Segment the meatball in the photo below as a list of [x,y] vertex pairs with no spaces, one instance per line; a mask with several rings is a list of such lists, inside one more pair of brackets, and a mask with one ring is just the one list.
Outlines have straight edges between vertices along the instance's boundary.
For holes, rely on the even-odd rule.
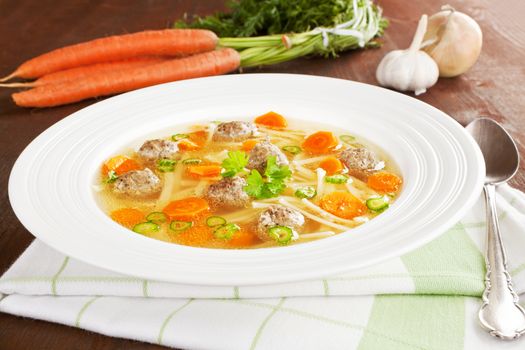
[[233,208],[244,207],[249,203],[250,199],[248,195],[244,190],[244,188],[247,184],[245,179],[237,176],[233,177],[226,177],[215,183],[210,185],[208,188],[205,196],[211,206],[216,208],[223,207]]
[[342,152],[340,156],[341,159],[348,169],[350,175],[354,176],[361,180],[366,181],[369,175],[375,172],[379,162],[376,155],[371,151],[366,148],[351,148]]
[[150,161],[154,161],[160,159],[169,159],[174,158],[178,151],[178,146],[175,142],[168,140],[158,139],[153,140],[148,140],[142,145],[138,151],[138,155],[145,160]]
[[276,226],[285,226],[290,228],[295,231],[304,225],[305,220],[303,215],[296,210],[279,205],[272,205],[260,214],[257,224],[257,236],[262,240],[266,241],[271,240],[271,238],[268,233],[269,229]]
[[161,191],[161,183],[159,178],[148,168],[142,170],[133,170],[119,176],[116,180],[113,188],[114,192],[136,196],[145,196]]
[[267,164],[267,160],[269,156],[276,156],[276,161],[279,166],[288,165],[289,161],[285,155],[277,146],[273,144],[268,141],[262,141],[264,142],[257,143],[254,147],[250,152],[249,156],[249,160],[247,168],[252,169],[256,169],[262,174],[264,173]]
[[219,124],[215,130],[213,137],[213,141],[242,141],[247,139],[253,136],[257,132],[257,128],[255,124],[251,122],[236,121],[232,121]]

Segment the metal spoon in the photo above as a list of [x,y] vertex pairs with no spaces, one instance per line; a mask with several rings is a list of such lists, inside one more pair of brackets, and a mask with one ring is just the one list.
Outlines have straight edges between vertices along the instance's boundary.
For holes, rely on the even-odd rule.
[[486,118],[479,118],[468,124],[466,128],[477,142],[480,147],[486,163],[486,173],[484,189],[487,217],[487,240],[486,263],[485,290],[482,297],[483,303],[479,312],[479,319],[481,324],[491,335],[507,340],[519,338],[525,331],[525,310],[518,304],[519,298],[513,288],[510,275],[507,270],[506,254],[500,234],[495,201],[496,185],[504,183],[513,177],[518,170],[519,160],[519,153],[513,140],[503,127],[493,120]]

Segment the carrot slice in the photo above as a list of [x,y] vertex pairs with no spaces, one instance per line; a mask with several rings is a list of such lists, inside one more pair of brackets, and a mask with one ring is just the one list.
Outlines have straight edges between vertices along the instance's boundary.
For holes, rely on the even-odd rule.
[[269,112],[260,116],[255,119],[255,123],[259,125],[261,125],[272,128],[285,128],[289,125],[288,124],[287,120],[281,115],[272,111]]
[[249,139],[245,141],[244,141],[241,147],[242,150],[246,152],[250,152],[258,142],[257,140],[253,139]]
[[201,149],[205,144],[207,140],[207,132],[203,130],[198,130],[200,131],[193,132],[188,134],[188,138],[186,139],[181,140],[178,145],[180,150],[189,151],[195,151]]
[[118,176],[132,170],[136,170],[141,168],[138,162],[126,156],[122,155],[118,155],[111,158],[105,162],[102,166],[101,171],[103,176],[107,176],[109,171],[114,171]]
[[123,208],[111,212],[110,215],[111,218],[118,223],[126,227],[130,228],[141,222],[145,221],[145,214],[141,211],[137,209],[133,208]]
[[196,197],[190,197],[182,199],[173,201],[168,204],[162,211],[172,220],[192,221],[197,218],[209,212],[209,207],[208,203],[204,199]]
[[209,242],[214,240],[213,231],[205,224],[205,220],[201,218],[194,222],[194,223],[191,227],[184,231],[179,233],[176,233],[172,231],[168,231],[172,242],[185,245],[192,246],[200,247],[209,246]]
[[322,197],[319,203],[320,207],[330,213],[336,216],[347,219],[351,219],[357,216],[365,214],[368,208],[355,196],[348,192],[332,192]]
[[199,178],[204,178],[215,177],[219,176],[221,172],[221,166],[217,165],[191,165],[193,166],[188,166],[187,171],[186,169],[188,175],[194,178],[201,179]]
[[179,150],[188,151],[192,151],[199,150],[200,148],[197,144],[189,140],[185,139],[180,141],[179,140],[178,146]]
[[227,245],[231,247],[236,248],[249,247],[260,242],[260,241],[256,234],[250,230],[246,227],[241,226],[241,230],[235,233],[231,239],[231,240],[227,241]]
[[369,176],[367,182],[368,186],[378,192],[383,193],[390,193],[398,191],[402,183],[402,179],[395,174],[388,172],[384,171],[380,171]]
[[337,138],[330,132],[326,131],[320,131],[315,133],[308,136],[303,143],[302,146],[304,150],[312,154],[325,154],[330,152],[337,146],[338,142]]
[[343,166],[340,160],[333,156],[329,156],[320,162],[319,167],[323,169],[327,172],[327,175],[332,175],[339,172],[343,170]]

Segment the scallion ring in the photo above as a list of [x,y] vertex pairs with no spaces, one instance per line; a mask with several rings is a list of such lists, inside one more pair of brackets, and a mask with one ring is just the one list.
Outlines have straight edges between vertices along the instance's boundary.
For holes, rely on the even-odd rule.
[[356,139],[357,138],[351,135],[340,135],[339,137],[341,141],[345,142],[345,143],[349,144],[355,141]]
[[230,240],[236,232],[240,231],[240,227],[238,225],[231,223],[223,225],[222,225],[215,229],[213,233],[216,238],[226,240]]
[[197,158],[189,158],[184,160],[181,162],[185,165],[194,165],[199,164],[203,161],[201,159]]
[[160,226],[155,223],[151,222],[144,222],[142,223],[137,224],[131,229],[135,232],[144,235],[149,235],[157,232],[160,230]]
[[178,233],[179,233],[188,229],[193,226],[193,222],[190,222],[182,221],[175,220],[170,223],[170,230],[174,231]]
[[286,152],[290,153],[294,155],[298,154],[302,152],[302,150],[299,146],[289,145],[290,146],[286,146],[282,147],[282,150]]
[[216,216],[211,216],[207,218],[206,222],[207,226],[211,227],[215,227],[223,225],[227,223],[226,219],[222,218],[224,217]]
[[292,240],[293,236],[293,233],[292,229],[286,226],[275,226],[268,229],[268,233],[270,237],[274,239],[279,245],[285,245],[289,244]]
[[171,139],[174,141],[180,141],[180,140],[188,138],[189,136],[188,134],[178,133],[180,134],[176,134],[172,135]]
[[382,197],[373,197],[375,198],[370,198],[366,200],[366,205],[371,211],[378,212],[378,213],[383,211],[387,209],[389,206],[388,202]]
[[294,194],[295,194],[296,197],[303,199],[303,198],[310,199],[316,196],[317,192],[316,189],[312,186],[307,186],[298,188],[297,189]]
[[349,178],[347,175],[341,174],[334,174],[336,175],[326,176],[325,178],[325,182],[335,184],[343,184],[347,182]]
[[146,217],[147,220],[156,224],[160,224],[166,222],[167,220],[167,215],[162,212],[150,212]]

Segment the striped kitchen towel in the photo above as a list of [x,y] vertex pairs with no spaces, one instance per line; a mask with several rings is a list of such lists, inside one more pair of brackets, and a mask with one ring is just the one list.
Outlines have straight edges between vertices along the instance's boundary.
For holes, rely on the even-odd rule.
[[[219,287],[176,284],[145,280],[118,274],[88,265],[59,253],[36,240],[0,279],[0,311],[64,324],[118,337],[129,338],[176,347],[192,349],[366,349],[525,349],[525,340],[502,342],[491,337],[478,327],[477,313],[483,288],[484,266],[483,254],[485,239],[484,205],[481,198],[459,223],[433,241],[414,251],[376,266],[318,280],[263,286],[231,286]],[[507,186],[498,188],[498,204],[501,228],[507,248],[509,267],[518,293],[525,292],[525,195]]]

